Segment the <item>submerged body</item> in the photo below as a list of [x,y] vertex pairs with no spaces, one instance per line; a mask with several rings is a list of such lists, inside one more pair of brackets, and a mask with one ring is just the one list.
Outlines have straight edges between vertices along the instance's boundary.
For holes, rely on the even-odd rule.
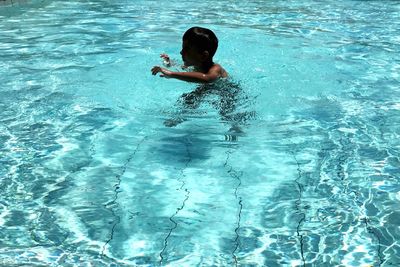
[[203,105],[211,107],[217,111],[219,115],[219,119],[230,126],[230,131],[233,130],[236,132],[242,132],[241,127],[247,124],[247,122],[255,117],[255,112],[248,109],[252,106],[253,99],[247,96],[239,83],[229,78],[223,78],[211,83],[200,84],[191,92],[182,94],[176,104],[179,111],[174,117],[165,121],[164,124],[169,127],[175,126],[185,121],[186,115],[191,113]]

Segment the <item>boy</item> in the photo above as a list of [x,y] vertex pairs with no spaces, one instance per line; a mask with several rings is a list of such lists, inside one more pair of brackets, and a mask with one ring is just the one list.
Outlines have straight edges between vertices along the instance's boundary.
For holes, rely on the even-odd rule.
[[[204,83],[209,83],[228,76],[227,72],[218,64],[213,62],[213,58],[218,46],[218,40],[215,34],[209,29],[198,27],[192,27],[185,32],[182,39],[183,43],[181,53],[184,64],[184,67],[192,66],[195,71],[187,72],[174,72],[156,65],[151,70],[153,75],[161,73],[160,77],[173,78],[189,82]],[[166,66],[170,65],[169,57],[164,54],[160,56],[165,60]]]
[[[220,101],[214,102],[222,118],[227,121],[232,121],[237,119],[232,116],[235,110],[238,92],[241,89],[231,83],[215,84],[211,84],[219,79],[228,77],[227,73],[222,66],[213,62],[213,58],[218,46],[218,40],[215,34],[209,29],[198,27],[192,27],[185,32],[182,39],[183,43],[181,53],[184,64],[183,68],[193,67],[193,71],[183,72],[175,72],[159,66],[154,66],[151,71],[153,75],[161,73],[160,77],[173,78],[189,82],[203,83],[193,91],[182,95],[182,102],[185,108],[193,109],[198,107],[204,98],[211,94],[216,95],[220,97]],[[169,127],[173,127],[184,121],[184,118],[175,118],[166,120],[164,124]],[[164,60],[164,65],[171,66],[171,62],[167,54],[160,55]],[[240,129],[237,125],[230,129]]]

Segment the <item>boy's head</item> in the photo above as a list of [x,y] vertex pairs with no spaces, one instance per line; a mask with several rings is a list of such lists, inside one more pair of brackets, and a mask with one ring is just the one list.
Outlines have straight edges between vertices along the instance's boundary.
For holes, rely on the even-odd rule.
[[205,28],[199,27],[192,27],[185,32],[183,36],[183,45],[181,53],[183,60],[187,66],[192,66],[190,65],[199,66],[203,64],[211,63],[218,46],[218,40],[215,34],[210,30]]

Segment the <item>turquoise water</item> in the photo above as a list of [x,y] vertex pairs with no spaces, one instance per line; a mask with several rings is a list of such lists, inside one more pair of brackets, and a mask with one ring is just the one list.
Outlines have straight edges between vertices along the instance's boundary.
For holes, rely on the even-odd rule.
[[[400,137],[400,3],[396,1],[184,1],[167,1],[44,1],[4,2],[0,7],[0,266],[358,266],[400,266]],[[231,132],[232,122],[221,117],[220,95],[211,94],[195,109],[183,108],[179,101],[181,95],[195,89],[197,85],[151,76],[150,67],[161,63],[158,54],[167,53],[179,62],[182,32],[194,25],[209,27],[215,31],[221,43],[214,59],[225,67],[239,90],[233,97],[236,108],[232,114],[251,114],[239,124],[243,133]],[[175,127],[164,127],[164,121],[177,118],[185,120]]]

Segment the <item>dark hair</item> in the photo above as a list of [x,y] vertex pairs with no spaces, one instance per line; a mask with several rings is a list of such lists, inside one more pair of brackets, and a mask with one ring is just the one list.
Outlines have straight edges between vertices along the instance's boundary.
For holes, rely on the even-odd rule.
[[217,49],[218,45],[218,40],[215,34],[210,30],[206,28],[198,27],[192,27],[185,32],[183,36],[183,40],[188,42],[202,52],[207,51],[209,54],[211,59],[213,57]]

